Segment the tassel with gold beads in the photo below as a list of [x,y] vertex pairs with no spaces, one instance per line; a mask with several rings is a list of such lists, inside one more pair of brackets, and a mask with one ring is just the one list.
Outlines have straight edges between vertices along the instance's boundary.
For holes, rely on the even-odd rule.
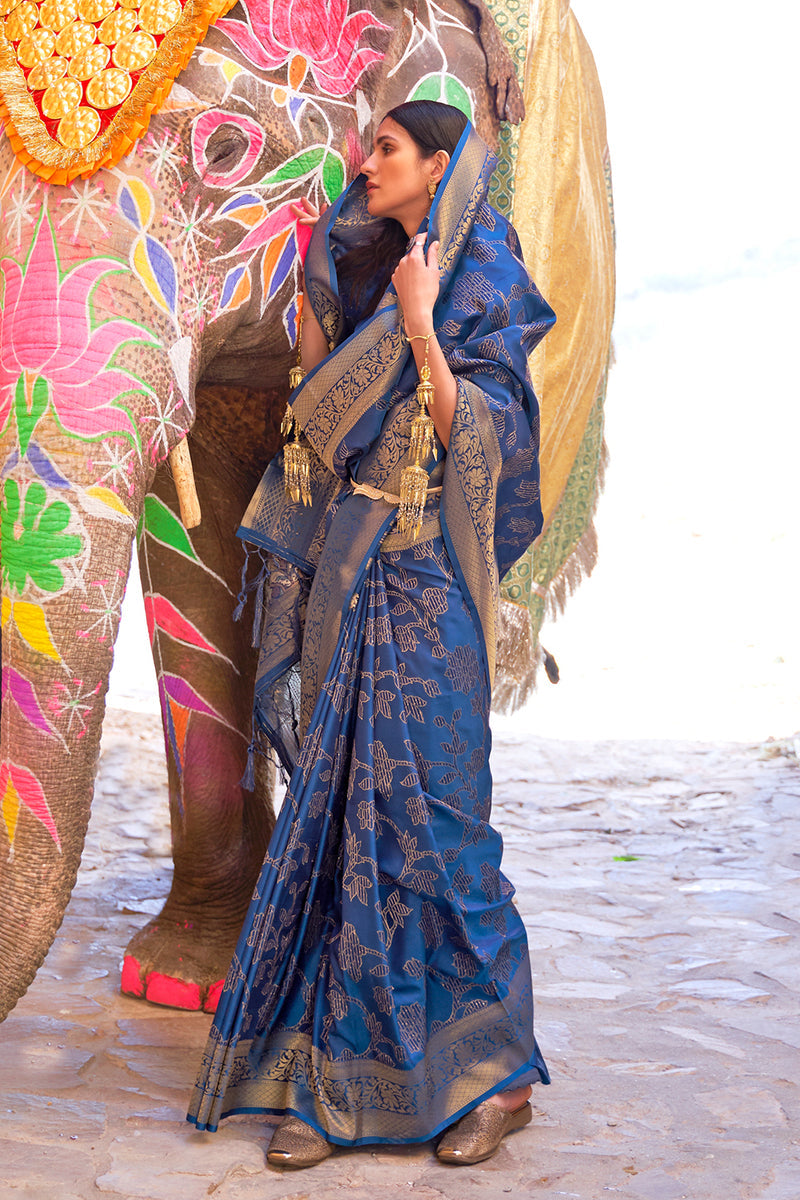
[[413,335],[408,341],[418,338],[425,341],[425,359],[420,371],[420,380],[416,389],[416,397],[419,404],[419,412],[412,422],[411,428],[409,454],[412,461],[402,471],[400,489],[400,502],[397,521],[398,532],[405,534],[412,533],[415,541],[420,531],[427,494],[429,476],[423,465],[435,451],[435,431],[434,424],[428,413],[428,407],[434,403],[435,390],[432,382],[428,362],[428,349],[431,335]]
[[[291,406],[288,402],[281,424],[281,435],[287,439],[294,427],[294,441],[285,443],[284,452],[284,481],[286,494],[296,503],[301,502],[307,506],[311,504],[310,477],[310,447],[300,441],[301,430]],[[305,375],[301,362],[302,342],[301,344],[303,296],[300,292],[298,311],[298,334],[296,348],[296,362],[289,372],[289,384],[292,392],[298,387]]]

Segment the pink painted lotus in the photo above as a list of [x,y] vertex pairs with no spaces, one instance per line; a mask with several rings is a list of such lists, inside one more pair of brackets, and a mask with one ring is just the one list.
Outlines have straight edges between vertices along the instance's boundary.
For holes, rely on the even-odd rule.
[[256,66],[270,71],[290,62],[290,84],[295,91],[309,68],[319,90],[333,97],[343,97],[351,91],[369,65],[380,60],[384,56],[374,48],[357,44],[366,29],[389,30],[366,9],[348,15],[348,0],[257,0],[249,5],[250,27],[229,19],[219,21],[218,26]]
[[124,342],[154,343],[154,335],[132,320],[121,317],[96,324],[90,296],[104,276],[121,269],[120,260],[108,256],[92,257],[64,275],[60,270],[51,221],[44,215],[36,228],[31,251],[23,265],[8,256],[0,260],[0,269],[5,285],[4,303],[0,309],[0,432],[5,428],[14,406],[22,452],[26,451],[32,432],[50,404],[60,429],[79,438],[94,438],[115,433],[137,441],[137,432],[123,398],[125,393],[142,385],[134,376],[110,364],[114,354]]

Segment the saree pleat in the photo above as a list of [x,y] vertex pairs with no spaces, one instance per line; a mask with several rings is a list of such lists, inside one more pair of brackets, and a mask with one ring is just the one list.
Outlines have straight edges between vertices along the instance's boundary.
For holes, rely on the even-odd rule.
[[548,1081],[533,1034],[532,997],[524,927],[513,903],[513,890],[500,871],[501,839],[490,825],[488,687],[472,622],[440,537],[409,549],[374,555],[358,581],[313,715],[245,925],[246,934],[225,985],[191,1116],[200,1128],[214,1128],[221,1117],[236,1112],[293,1112],[339,1143],[426,1141],[484,1096],[518,1079]]

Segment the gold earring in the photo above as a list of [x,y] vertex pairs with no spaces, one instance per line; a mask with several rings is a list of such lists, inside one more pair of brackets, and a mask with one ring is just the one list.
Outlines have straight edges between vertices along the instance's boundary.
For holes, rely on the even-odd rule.
[[427,189],[430,201],[432,202],[436,194],[436,184],[431,178],[427,183]]

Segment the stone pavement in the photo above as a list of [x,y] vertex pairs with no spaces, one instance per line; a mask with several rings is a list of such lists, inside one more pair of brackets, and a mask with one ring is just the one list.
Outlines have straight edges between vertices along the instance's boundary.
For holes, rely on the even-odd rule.
[[111,711],[107,719],[97,796],[83,867],[60,934],[33,986],[0,1029],[0,1198],[199,1200],[334,1199],[490,1200],[503,1196],[606,1200],[797,1200],[800,1195],[800,1125],[797,1118],[800,1069],[799,879],[800,778],[794,742],[769,747],[669,742],[495,741],[495,817],[507,840],[506,872],[516,885],[534,956],[538,1037],[553,1074],[552,1087],[535,1089],[535,1124],[510,1137],[492,1160],[472,1168],[445,1168],[433,1159],[430,1146],[342,1151],[312,1171],[288,1173],[264,1167],[265,1125],[255,1118],[232,1118],[214,1135],[196,1133],[182,1118],[210,1018],[147,1006],[119,994],[119,962],[128,938],[167,892],[170,868],[162,742],[156,717]]

